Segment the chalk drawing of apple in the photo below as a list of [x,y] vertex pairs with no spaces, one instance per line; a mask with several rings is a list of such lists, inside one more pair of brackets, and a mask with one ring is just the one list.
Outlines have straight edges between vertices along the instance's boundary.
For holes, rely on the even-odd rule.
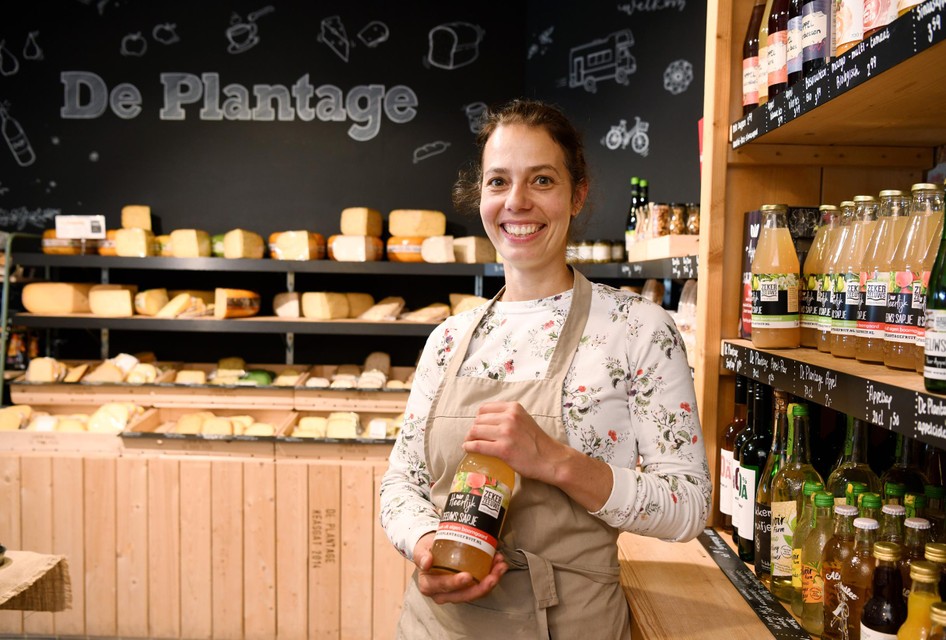
[[143,56],[147,50],[147,42],[140,32],[128,34],[122,39],[121,48],[121,55],[128,56]]
[[152,37],[158,42],[165,45],[169,45],[180,41],[180,39],[176,32],[176,24],[172,23],[163,23],[155,26],[152,31]]

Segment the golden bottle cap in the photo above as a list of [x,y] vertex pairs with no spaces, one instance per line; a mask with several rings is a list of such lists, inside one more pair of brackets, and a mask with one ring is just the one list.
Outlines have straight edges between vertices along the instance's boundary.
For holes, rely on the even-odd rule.
[[946,564],[946,543],[930,542],[925,545],[924,554],[925,559],[934,562]]
[[946,603],[942,602],[936,602],[931,605],[930,612],[930,617],[932,622],[941,625],[946,625]]
[[899,560],[902,554],[902,548],[900,544],[894,542],[884,541],[874,542],[872,550],[874,557],[880,560],[895,561]]
[[942,191],[943,187],[934,183],[917,183],[911,186],[911,191],[915,192],[916,191],[929,190],[938,191]]
[[939,566],[932,562],[924,560],[915,560],[910,565],[910,576],[912,580],[917,580],[925,582],[938,582],[941,572]]
[[892,190],[884,190],[880,191],[879,195],[881,198],[886,197],[898,197],[904,195],[903,191],[899,190],[895,190],[891,189]]
[[854,197],[854,203],[863,202],[875,202],[876,200],[874,196],[870,195],[858,195]]
[[819,206],[819,211],[837,211],[838,207],[834,205],[827,204],[823,204]]

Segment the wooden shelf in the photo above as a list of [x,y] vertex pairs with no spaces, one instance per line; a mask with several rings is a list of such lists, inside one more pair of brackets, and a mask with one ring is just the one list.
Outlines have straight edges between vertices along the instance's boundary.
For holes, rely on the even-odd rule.
[[[663,279],[690,279],[697,278],[698,266],[698,260],[696,255],[660,258],[633,262],[618,262],[594,264],[588,263],[573,263],[572,265],[590,279],[646,279],[650,278]],[[485,266],[483,275],[487,277],[504,277],[504,269],[501,263],[483,265]]]

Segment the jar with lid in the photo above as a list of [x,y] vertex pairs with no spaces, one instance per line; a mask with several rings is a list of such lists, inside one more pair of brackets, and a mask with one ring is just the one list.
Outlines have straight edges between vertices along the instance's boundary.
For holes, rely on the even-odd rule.
[[687,209],[686,226],[687,234],[692,235],[699,235],[700,231],[700,205],[696,203],[689,203],[686,205]]
[[623,262],[625,259],[625,243],[621,241],[612,241],[610,249],[610,262]]
[[934,542],[929,542],[925,544],[924,555],[924,559],[934,563],[940,567],[940,577],[938,587],[941,599],[946,595],[946,543]]
[[660,237],[671,234],[670,227],[671,207],[666,203],[657,203],[652,207],[650,224],[652,237]]
[[599,264],[609,262],[611,258],[611,243],[607,240],[600,239],[594,241],[592,245],[592,257],[591,262]]
[[593,262],[593,249],[594,243],[590,240],[583,240],[577,244],[577,263],[589,263]]
[[669,231],[670,235],[682,235],[686,233],[686,205],[679,203],[672,203],[670,206],[670,214]]
[[946,640],[946,602],[935,602],[930,606],[931,630],[928,640]]

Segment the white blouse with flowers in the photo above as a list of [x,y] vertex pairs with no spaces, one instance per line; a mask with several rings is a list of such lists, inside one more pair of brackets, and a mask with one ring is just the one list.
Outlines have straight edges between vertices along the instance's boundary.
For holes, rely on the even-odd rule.
[[[592,282],[592,300],[588,321],[564,382],[561,412],[569,445],[612,466],[614,484],[609,500],[594,515],[617,529],[669,540],[690,539],[703,530],[710,504],[711,482],[695,404],[695,393],[683,343],[670,317],[662,308],[633,293]],[[394,545],[408,559],[421,536],[436,529],[440,517],[429,500],[431,479],[425,463],[424,434],[428,414],[451,355],[473,321],[476,309],[449,318],[432,333],[419,360],[401,432],[391,453],[389,466],[381,485],[381,524]],[[482,320],[473,337],[459,375],[513,381],[542,378],[571,304],[572,290],[555,296],[523,302],[496,302]]]

